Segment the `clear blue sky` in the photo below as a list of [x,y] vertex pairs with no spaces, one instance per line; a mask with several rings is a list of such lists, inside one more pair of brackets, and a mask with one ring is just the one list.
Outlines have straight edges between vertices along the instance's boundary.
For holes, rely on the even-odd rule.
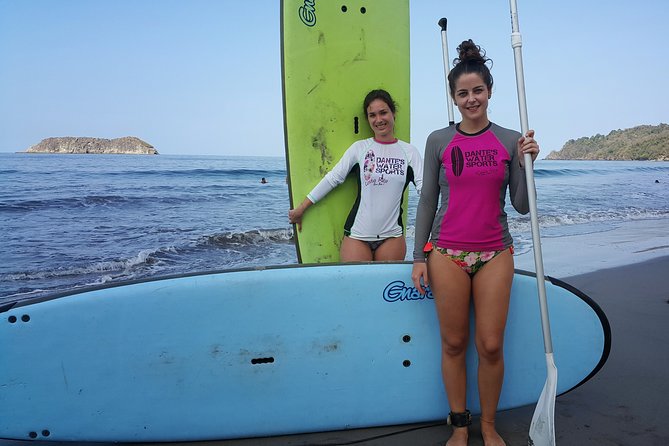
[[[280,69],[279,0],[0,0],[0,152],[21,151],[51,136],[85,136],[109,138],[135,135],[154,145],[163,154],[198,154],[284,156]],[[669,4],[666,0],[556,1],[518,0],[530,127],[535,128],[544,155],[572,139],[640,125],[669,122],[669,33],[666,21],[669,17]],[[489,111],[492,120],[506,127],[519,128],[508,0],[411,0],[411,140],[421,151],[429,132],[446,124],[447,114],[440,33],[437,24],[439,17],[448,17],[450,56],[454,59],[457,43],[469,37],[482,46],[494,62],[495,88]]]

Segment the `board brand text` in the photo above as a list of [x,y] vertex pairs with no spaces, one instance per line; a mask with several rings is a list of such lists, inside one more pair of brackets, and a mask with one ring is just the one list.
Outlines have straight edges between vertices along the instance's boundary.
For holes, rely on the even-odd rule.
[[298,10],[299,16],[302,22],[306,25],[310,27],[314,26],[316,22],[315,5],[315,0],[304,0],[304,4]]
[[399,280],[389,283],[385,288],[383,294],[384,301],[393,302],[410,300],[433,299],[433,295],[429,287],[426,287],[426,294],[424,295],[419,292],[415,287],[407,287],[403,281]]

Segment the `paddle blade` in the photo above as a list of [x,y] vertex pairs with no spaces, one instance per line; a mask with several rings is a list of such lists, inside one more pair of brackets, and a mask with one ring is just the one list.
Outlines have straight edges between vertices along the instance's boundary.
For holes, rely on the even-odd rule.
[[547,379],[534,412],[529,431],[528,446],[555,446],[555,434],[554,417],[557,382],[557,369],[555,365],[552,353],[546,353],[547,375]]

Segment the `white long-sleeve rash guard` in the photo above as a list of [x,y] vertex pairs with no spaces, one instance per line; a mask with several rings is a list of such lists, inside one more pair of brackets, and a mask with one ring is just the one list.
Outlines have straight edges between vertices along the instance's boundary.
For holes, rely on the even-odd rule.
[[406,210],[406,205],[403,201],[404,191],[410,182],[413,182],[419,195],[422,187],[423,161],[421,155],[413,145],[400,140],[390,143],[379,142],[372,138],[353,142],[336,165],[307,196],[314,204],[319,201],[338,185],[344,181],[351,171],[357,170],[358,186],[358,195],[345,224],[345,234],[358,240],[371,241],[402,236],[404,232],[402,215]]

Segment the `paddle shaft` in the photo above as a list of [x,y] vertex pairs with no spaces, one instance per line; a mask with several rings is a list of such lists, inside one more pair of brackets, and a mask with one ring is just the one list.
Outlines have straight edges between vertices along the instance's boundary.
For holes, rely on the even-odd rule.
[[448,108],[449,125],[454,125],[454,108],[452,99],[450,93],[448,78],[450,71],[450,62],[448,50],[447,33],[447,18],[441,18],[438,23],[441,28],[442,47],[444,68],[446,92]]
[[[548,311],[540,236],[537,212],[536,194],[531,154],[525,153],[524,160],[531,220],[531,228],[539,299],[545,352],[553,354],[553,350]],[[522,38],[519,30],[516,0],[510,0],[512,27],[511,41],[514,54],[518,99],[522,134],[526,135],[529,129],[525,90],[522,56]]]

